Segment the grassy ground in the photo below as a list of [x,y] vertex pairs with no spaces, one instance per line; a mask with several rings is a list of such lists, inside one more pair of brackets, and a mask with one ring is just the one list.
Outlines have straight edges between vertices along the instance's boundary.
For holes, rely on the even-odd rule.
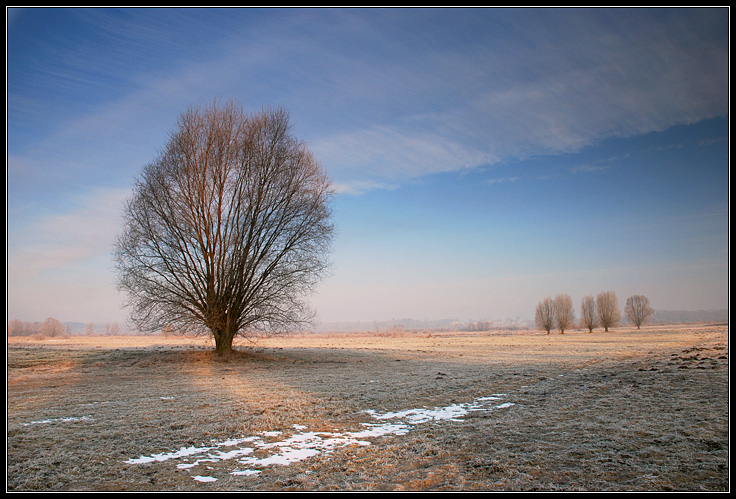
[[[358,334],[300,334],[243,343],[230,359],[217,359],[205,340],[155,337],[77,338],[54,340],[9,339],[7,358],[7,489],[12,491],[279,490],[467,490],[722,491],[729,489],[729,415],[728,326],[697,326],[545,335],[537,332]],[[324,446],[287,465],[254,466],[254,461],[295,449],[287,440],[312,435],[326,445],[328,435],[354,435],[378,423],[374,414],[466,404],[496,394],[499,403],[455,419],[408,424],[406,431]],[[189,449],[190,456],[173,456],[180,449]],[[158,454],[159,460],[136,462]]]

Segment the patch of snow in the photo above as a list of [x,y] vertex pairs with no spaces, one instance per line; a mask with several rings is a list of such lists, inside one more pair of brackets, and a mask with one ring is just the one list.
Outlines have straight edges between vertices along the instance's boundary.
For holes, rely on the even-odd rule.
[[259,470],[252,470],[249,469],[245,470],[238,470],[231,472],[232,475],[237,476],[252,476],[260,474],[262,472]]
[[203,482],[212,482],[217,481],[217,479],[213,477],[207,476],[193,476],[192,479],[193,477],[196,481]]
[[[364,411],[380,422],[377,423],[363,423],[364,429],[352,432],[310,432],[305,425],[292,425],[293,433],[287,436],[281,431],[268,431],[258,435],[215,442],[208,446],[194,447],[182,447],[176,451],[132,458],[126,461],[127,464],[141,464],[178,459],[197,458],[191,462],[181,462],[176,467],[180,469],[191,469],[203,463],[236,460],[244,469],[236,469],[230,473],[236,476],[255,476],[262,472],[258,469],[276,465],[285,466],[308,459],[322,453],[329,453],[339,448],[350,446],[369,446],[371,442],[365,439],[408,434],[416,425],[434,421],[459,421],[464,416],[473,411],[487,411],[511,407],[513,403],[508,402],[495,405],[505,395],[496,394],[476,399],[470,403],[453,404],[445,407],[411,409],[403,411],[380,413],[373,410]],[[198,475],[193,477],[197,481],[210,482],[217,479]],[[277,437],[284,437],[274,441]]]
[[[383,414],[379,414],[372,410],[364,411],[381,420],[386,419],[405,419],[411,424],[420,424],[432,421],[452,420],[457,421],[472,411],[488,411],[495,407],[489,407],[489,403],[499,400],[505,395],[499,394],[479,398],[470,403],[454,404],[444,407],[414,409],[398,412],[388,412]],[[506,403],[494,408],[502,408],[509,407],[512,403]]]
[[72,422],[86,421],[93,420],[92,416],[84,416],[80,417],[69,417],[48,419],[28,422],[26,423],[20,423],[25,426],[40,424],[67,423]]
[[212,449],[214,447],[197,447],[192,446],[188,447],[182,447],[177,451],[168,453],[154,454],[150,456],[142,456],[136,459],[130,459],[125,463],[130,464],[139,464],[155,462],[163,462],[172,459],[176,459],[204,453]]

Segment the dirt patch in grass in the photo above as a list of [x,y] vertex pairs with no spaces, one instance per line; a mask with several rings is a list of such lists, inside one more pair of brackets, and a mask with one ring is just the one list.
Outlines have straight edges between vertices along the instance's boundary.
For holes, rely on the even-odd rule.
[[360,334],[298,334],[241,343],[233,357],[216,358],[207,340],[154,337],[82,338],[39,341],[10,338],[7,357],[7,489],[13,491],[56,491],[405,490],[725,491],[729,488],[728,326],[693,326],[546,335],[535,332]]

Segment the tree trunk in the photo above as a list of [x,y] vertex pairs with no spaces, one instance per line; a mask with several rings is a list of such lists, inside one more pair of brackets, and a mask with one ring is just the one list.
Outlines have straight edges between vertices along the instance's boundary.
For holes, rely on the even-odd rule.
[[215,340],[215,350],[218,355],[227,355],[232,353],[232,344],[235,336],[235,332],[231,332],[226,329],[219,331],[213,331],[213,335]]

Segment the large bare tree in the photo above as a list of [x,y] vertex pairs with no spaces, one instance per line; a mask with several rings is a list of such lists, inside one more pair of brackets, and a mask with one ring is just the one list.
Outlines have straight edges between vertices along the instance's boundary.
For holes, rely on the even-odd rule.
[[596,303],[599,323],[607,333],[609,328],[617,325],[620,321],[620,311],[617,298],[614,291],[606,291],[598,294],[596,298]]
[[204,107],[192,107],[180,117],[166,146],[135,182],[133,195],[126,205],[123,231],[118,239],[115,255],[120,288],[127,293],[132,320],[141,331],[154,331],[170,326],[183,333],[213,334],[217,353],[229,353],[235,336],[258,330],[275,331],[304,326],[313,317],[305,300],[328,266],[327,256],[333,231],[329,204],[332,192],[327,176],[306,145],[293,136],[286,111],[270,108],[248,115],[238,103],[214,104]]
[[581,324],[589,330],[589,332],[593,332],[594,327],[596,327],[597,323],[596,303],[594,297],[591,295],[587,295],[582,299],[581,304]]
[[572,299],[568,294],[556,294],[554,301],[555,316],[557,327],[563,335],[564,331],[574,324],[575,319],[573,303]]
[[535,322],[538,327],[544,330],[549,334],[555,323],[555,309],[554,302],[551,297],[547,297],[538,303],[535,312]]
[[625,312],[632,323],[636,325],[637,329],[640,329],[641,325],[648,320],[650,316],[655,312],[650,305],[647,297],[643,295],[634,295],[626,299]]

